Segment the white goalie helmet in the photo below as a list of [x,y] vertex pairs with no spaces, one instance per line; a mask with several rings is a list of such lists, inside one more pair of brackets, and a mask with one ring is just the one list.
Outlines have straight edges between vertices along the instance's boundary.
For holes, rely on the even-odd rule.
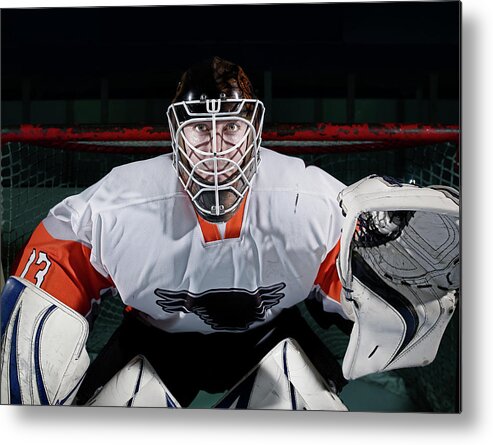
[[255,96],[251,83],[240,66],[217,57],[191,68],[183,74],[175,96],[167,111],[173,154],[173,163],[179,179],[198,213],[204,218],[212,222],[227,221],[236,211],[249,190],[260,161],[259,150],[260,146],[264,112],[264,106]]

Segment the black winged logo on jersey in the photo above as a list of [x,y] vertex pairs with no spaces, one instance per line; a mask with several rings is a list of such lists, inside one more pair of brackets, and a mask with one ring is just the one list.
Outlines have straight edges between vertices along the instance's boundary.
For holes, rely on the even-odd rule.
[[287,286],[282,282],[269,286],[261,287],[252,291],[236,288],[214,289],[197,294],[186,291],[172,291],[158,288],[154,292],[160,299],[155,302],[166,312],[171,313],[181,312],[186,313],[194,313],[215,330],[246,330],[256,321],[261,321],[265,319],[266,311],[276,305],[285,296],[281,291]]

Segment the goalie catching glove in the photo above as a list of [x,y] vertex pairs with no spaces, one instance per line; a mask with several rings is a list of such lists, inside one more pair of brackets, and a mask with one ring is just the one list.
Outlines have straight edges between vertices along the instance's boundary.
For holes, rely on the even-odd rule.
[[454,312],[459,286],[459,198],[456,189],[441,186],[424,188],[398,182],[390,178],[372,175],[344,189],[338,196],[339,203],[346,217],[341,233],[341,248],[337,266],[342,285],[341,303],[346,314],[354,323],[343,364],[343,374],[348,379],[354,379],[372,373],[407,367],[424,366],[434,360],[444,331]]

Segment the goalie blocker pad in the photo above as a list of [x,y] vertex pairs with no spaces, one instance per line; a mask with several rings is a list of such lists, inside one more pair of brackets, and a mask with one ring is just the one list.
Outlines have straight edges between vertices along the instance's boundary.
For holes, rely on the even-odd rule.
[[90,361],[85,347],[89,330],[88,323],[82,316],[27,280],[11,276],[6,283],[1,296],[1,323],[2,349],[0,353],[1,365],[0,400],[2,404],[55,405],[62,405],[71,403],[81,382]]
[[333,390],[323,379],[295,341],[289,338],[282,341],[267,354],[256,367],[252,370],[217,402],[214,408],[233,409],[271,409],[294,410],[316,410],[347,411],[346,407]]
[[434,360],[444,331],[454,312],[460,283],[459,252],[459,199],[457,190],[449,187],[424,188],[399,183],[391,178],[370,176],[343,190],[337,198],[346,217],[342,230],[340,255],[336,264],[343,287],[341,301],[344,311],[354,322],[348,347],[343,362],[344,378],[353,379],[372,373],[407,367],[425,366]]

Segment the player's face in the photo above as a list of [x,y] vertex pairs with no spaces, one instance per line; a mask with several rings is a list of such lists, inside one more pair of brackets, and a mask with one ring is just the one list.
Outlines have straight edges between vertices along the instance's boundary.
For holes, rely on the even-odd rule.
[[217,172],[218,183],[223,183],[233,176],[238,172],[238,166],[241,166],[245,161],[245,155],[247,144],[247,136],[248,126],[244,121],[232,119],[234,120],[218,121],[214,124],[210,121],[205,121],[193,122],[187,125],[183,129],[183,133],[186,140],[184,146],[186,154],[192,167],[196,166],[196,173],[205,181],[210,183],[214,182],[214,173]]

